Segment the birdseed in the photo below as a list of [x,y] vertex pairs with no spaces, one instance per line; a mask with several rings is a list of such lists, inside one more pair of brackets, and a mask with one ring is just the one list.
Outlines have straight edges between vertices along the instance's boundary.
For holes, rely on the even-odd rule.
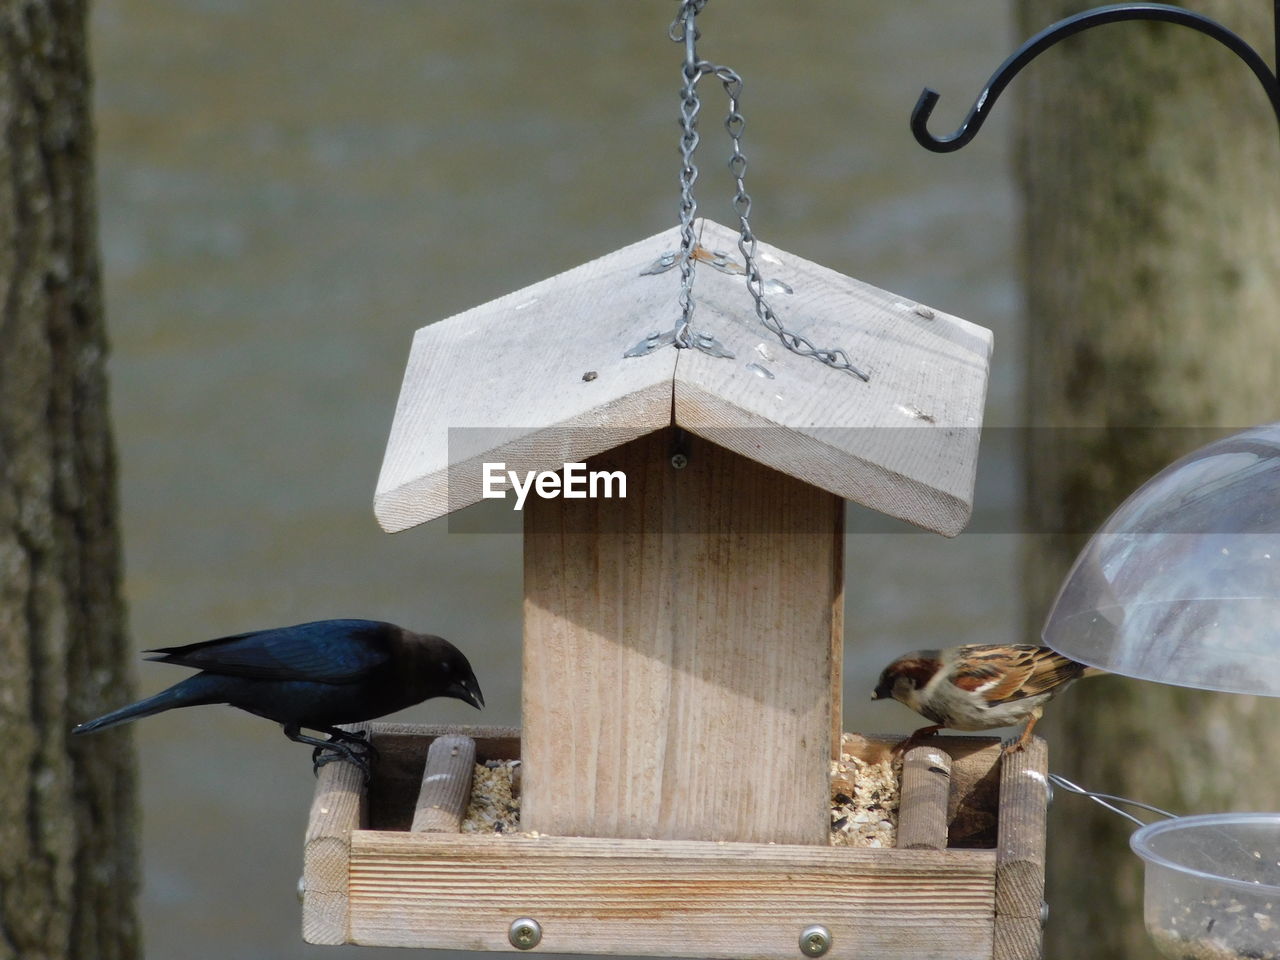
[[895,846],[900,792],[901,759],[886,757],[873,764],[850,754],[842,754],[841,760],[831,762],[831,845],[876,848],[891,848]]
[[461,825],[461,833],[509,834],[519,832],[519,791],[512,781],[521,763],[518,759],[475,764],[470,801]]
[[[831,762],[830,844],[837,846],[891,848],[895,845],[898,814],[901,760],[887,757],[873,764],[852,755],[843,754],[840,761]],[[469,803],[460,830],[466,833],[513,835],[521,833],[518,779],[519,760],[476,763]],[[513,789],[513,774],[517,782]]]
[[1268,948],[1260,946],[1232,946],[1219,939],[1210,937],[1199,937],[1188,939],[1179,934],[1164,930],[1151,930],[1151,935],[1158,952],[1169,960],[1280,960],[1280,948]]
[[1173,901],[1179,907],[1167,921],[1169,928],[1148,928],[1159,953],[1170,960],[1280,960],[1280,925],[1273,914],[1272,903],[1265,903],[1262,910],[1255,910],[1236,899],[1217,898],[1183,903],[1179,898]]

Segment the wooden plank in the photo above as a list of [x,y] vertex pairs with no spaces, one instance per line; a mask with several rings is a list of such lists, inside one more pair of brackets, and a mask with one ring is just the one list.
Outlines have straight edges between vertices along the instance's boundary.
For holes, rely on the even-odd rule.
[[[427,749],[436,738],[444,736],[465,736],[476,742],[478,762],[520,758],[520,727],[472,724],[416,724],[376,721],[369,724],[374,744],[379,753],[381,766],[417,763],[419,770],[412,775],[417,777],[425,760]],[[381,769],[374,772],[381,777]]]
[[512,950],[506,935],[511,921],[523,915],[536,919],[544,930],[539,952],[795,960],[800,932],[812,922],[827,925],[834,939],[828,958],[991,960],[995,857],[992,851],[921,851],[783,847],[778,845],[549,837],[532,838],[358,831],[352,838],[351,929],[353,943],[466,950]]
[[[762,243],[759,247],[760,267],[768,279],[783,281],[795,292],[766,294],[786,327],[809,338],[818,347],[839,347],[872,375],[869,384],[788,350],[758,322],[742,276],[699,265],[695,286],[697,327],[716,336],[737,356],[730,361],[694,350],[681,351],[675,374],[675,423],[690,431],[803,480],[894,517],[953,537],[970,517],[992,339],[990,331]],[[738,260],[736,232],[710,221],[700,221],[702,246]]]
[[[361,771],[353,763],[333,762],[320,768],[304,841],[303,874],[303,936],[308,943],[336,945],[348,942],[349,899],[348,880],[351,834],[363,824],[365,787]],[[369,724],[357,724],[347,727],[352,731],[369,730]]]
[[458,832],[470,797],[476,754],[475,740],[465,736],[449,735],[436,738],[429,747],[414,817],[410,829],[414,832]]
[[947,814],[950,785],[951,757],[936,746],[923,745],[912,748],[903,758],[896,847],[903,849],[945,849],[947,845]]
[[684,470],[671,467],[672,437],[664,431],[591,459],[593,469],[625,469],[630,481],[627,500],[538,500],[525,510],[524,774],[521,825],[548,834],[826,844],[828,831],[833,609],[842,586],[837,557],[841,504],[835,496],[692,437]]
[[669,347],[635,359],[623,354],[653,330],[670,330],[678,317],[679,271],[643,275],[661,254],[680,245],[675,228],[498,299],[418,330],[415,335],[375,495],[375,514],[385,530],[394,532],[454,511],[482,499],[482,463],[504,461],[511,470],[555,470],[671,423],[671,379],[677,352]]
[[1046,824],[1049,789],[1047,745],[1043,739],[1034,736],[1023,751],[1006,754],[1002,760],[999,839],[997,854],[995,941],[994,960],[1038,960],[1042,955],[1042,905],[1044,896]]

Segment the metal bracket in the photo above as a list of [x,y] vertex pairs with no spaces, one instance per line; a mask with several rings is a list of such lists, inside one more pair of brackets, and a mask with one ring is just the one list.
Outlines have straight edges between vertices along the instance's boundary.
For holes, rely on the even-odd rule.
[[664,346],[672,345],[680,349],[692,347],[716,358],[734,358],[735,354],[716,338],[705,332],[690,333],[691,343],[677,342],[675,328],[664,332],[655,331],[626,351],[623,356],[628,358],[645,356]]
[[644,356],[664,346],[674,343],[675,331],[674,329],[664,332],[655,331],[623,353],[623,357],[630,358]]

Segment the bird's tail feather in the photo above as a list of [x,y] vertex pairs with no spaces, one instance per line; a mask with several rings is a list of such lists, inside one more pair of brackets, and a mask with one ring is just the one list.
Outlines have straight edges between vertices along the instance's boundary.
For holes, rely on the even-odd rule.
[[219,695],[217,678],[201,673],[190,677],[152,696],[76,726],[72,732],[76,734],[90,733],[175,708],[212,703],[225,702],[225,698]]

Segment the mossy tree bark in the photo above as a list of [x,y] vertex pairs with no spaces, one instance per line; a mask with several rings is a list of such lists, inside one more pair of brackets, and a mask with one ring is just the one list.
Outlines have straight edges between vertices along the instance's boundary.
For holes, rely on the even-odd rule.
[[[1280,419],[1280,138],[1264,95],[1248,69],[1220,45],[1187,29],[1153,22],[1108,25],[1061,43],[1023,74],[1018,161],[1024,196],[1024,258],[1028,325],[1028,510],[1033,539],[1027,566],[1028,630],[1037,634],[1058,585],[1089,532],[1131,491],[1165,464],[1222,432],[1186,429],[1239,427]],[[1119,677],[1079,683],[1047,713],[1053,769],[1096,789],[1145,800],[1178,812],[1275,809],[1280,792],[1280,701],[1176,689]],[[1082,799],[1060,795],[1051,825],[1047,957],[1139,960],[1156,956],[1142,928],[1142,867],[1126,846],[1130,825]],[[1204,0],[1193,5],[1270,54],[1272,4],[1263,0]],[[1090,4],[1060,0],[1024,0],[1016,5],[1019,32],[1026,36]]]
[[108,425],[105,353],[95,219],[85,3],[72,0],[0,0],[0,382],[0,775],[0,958],[118,960],[138,955],[138,934],[133,902],[137,884],[134,756],[126,737],[72,740],[72,725],[128,698],[113,446]]

